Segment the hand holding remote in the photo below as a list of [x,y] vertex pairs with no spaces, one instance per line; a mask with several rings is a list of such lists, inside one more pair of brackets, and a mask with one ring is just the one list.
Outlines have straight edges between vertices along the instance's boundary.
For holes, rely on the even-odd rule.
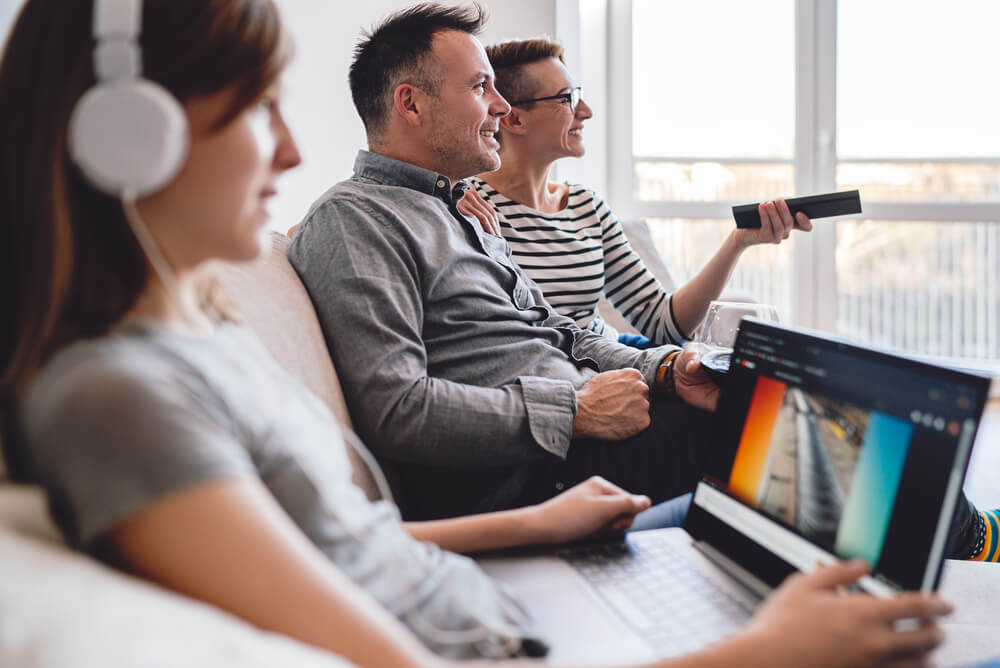
[[[811,219],[852,214],[862,212],[859,190],[848,191],[785,199],[788,209],[794,218],[798,212],[803,213]],[[760,203],[733,206],[733,214],[738,228],[744,229],[761,227],[761,221],[759,209]]]
[[761,244],[779,244],[790,237],[791,233],[796,230],[807,232],[812,230],[812,223],[804,213],[793,214],[783,199],[770,202],[765,202],[758,205],[758,219],[762,222],[757,228],[737,228],[734,233],[735,237],[743,248]]

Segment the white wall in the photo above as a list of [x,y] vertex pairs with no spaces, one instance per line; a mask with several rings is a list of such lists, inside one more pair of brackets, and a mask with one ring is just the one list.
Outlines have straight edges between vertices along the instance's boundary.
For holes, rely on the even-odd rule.
[[[311,202],[332,184],[350,176],[356,151],[365,146],[363,127],[353,108],[347,82],[347,74],[353,48],[363,28],[368,28],[388,14],[414,4],[416,0],[365,0],[358,2],[343,0],[276,0],[288,28],[296,41],[297,55],[285,76],[285,111],[304,158],[304,164],[284,177],[272,207],[274,229],[284,230],[298,222]],[[506,39],[532,37],[544,34],[555,36],[557,0],[484,0],[492,16],[482,38],[485,44]],[[4,39],[22,0],[0,0],[0,37]]]
[[[338,0],[277,0],[287,26],[297,42],[297,54],[285,77],[285,111],[303,154],[304,164],[284,177],[272,208],[274,228],[283,230],[299,221],[309,204],[329,186],[350,176],[357,149],[365,147],[363,127],[353,107],[347,82],[347,74],[353,49],[363,28],[369,28],[389,13],[414,4],[411,0],[368,0],[362,3],[351,3]],[[542,34],[554,35],[556,28],[556,0],[489,0],[490,20],[482,38],[485,43],[514,38],[532,37]]]

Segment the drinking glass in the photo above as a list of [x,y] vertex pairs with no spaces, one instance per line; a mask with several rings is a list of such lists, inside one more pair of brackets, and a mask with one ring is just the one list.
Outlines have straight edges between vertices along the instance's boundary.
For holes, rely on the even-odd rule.
[[758,303],[721,301],[711,301],[707,313],[695,336],[695,340],[709,346],[711,350],[702,355],[701,365],[717,383],[722,383],[729,368],[731,353],[742,316],[751,315],[763,320],[778,321],[777,310],[773,305]]
[[740,323],[741,317],[749,315],[764,320],[777,322],[779,320],[776,308],[770,304],[742,302],[712,301],[709,306],[707,313],[696,335],[695,340],[717,348],[732,349]]

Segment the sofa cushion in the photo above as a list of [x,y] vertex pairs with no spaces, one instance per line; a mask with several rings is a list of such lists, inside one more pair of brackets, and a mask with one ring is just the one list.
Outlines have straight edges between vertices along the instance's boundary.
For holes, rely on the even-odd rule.
[[7,529],[48,542],[56,544],[64,544],[65,540],[49,514],[45,494],[40,486],[15,484],[0,479],[0,529]]
[[[288,237],[273,231],[270,236],[270,254],[254,263],[235,265],[220,265],[217,271],[224,298],[233,304],[237,317],[253,330],[278,363],[291,375],[299,380],[330,407],[333,413],[346,428],[352,428],[342,390],[309,295],[287,259]],[[373,477],[357,454],[349,449],[349,454],[354,470],[354,480],[372,500],[379,497]]]
[[282,367],[301,381],[329,406],[340,422],[349,428],[351,424],[342,391],[309,296],[287,259],[288,237],[273,232],[270,236],[270,252],[254,263],[219,265],[217,271],[224,297],[233,303],[237,318],[252,329]]
[[208,665],[216,668],[294,666],[298,668],[345,668],[347,661],[276,634],[265,633],[236,618],[213,607],[163,590],[159,587],[115,571],[80,553],[0,527],[0,644],[0,665],[21,668],[61,668],[72,666],[179,668]]

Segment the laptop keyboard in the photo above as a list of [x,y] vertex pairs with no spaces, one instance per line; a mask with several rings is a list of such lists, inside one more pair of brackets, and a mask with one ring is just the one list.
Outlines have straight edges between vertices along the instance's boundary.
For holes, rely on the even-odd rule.
[[752,615],[754,601],[751,595],[744,597],[731,594],[700,572],[691,559],[665,540],[636,540],[635,535],[627,542],[572,547],[558,553],[589,581],[599,594],[658,655],[666,657],[698,649],[735,633]]

